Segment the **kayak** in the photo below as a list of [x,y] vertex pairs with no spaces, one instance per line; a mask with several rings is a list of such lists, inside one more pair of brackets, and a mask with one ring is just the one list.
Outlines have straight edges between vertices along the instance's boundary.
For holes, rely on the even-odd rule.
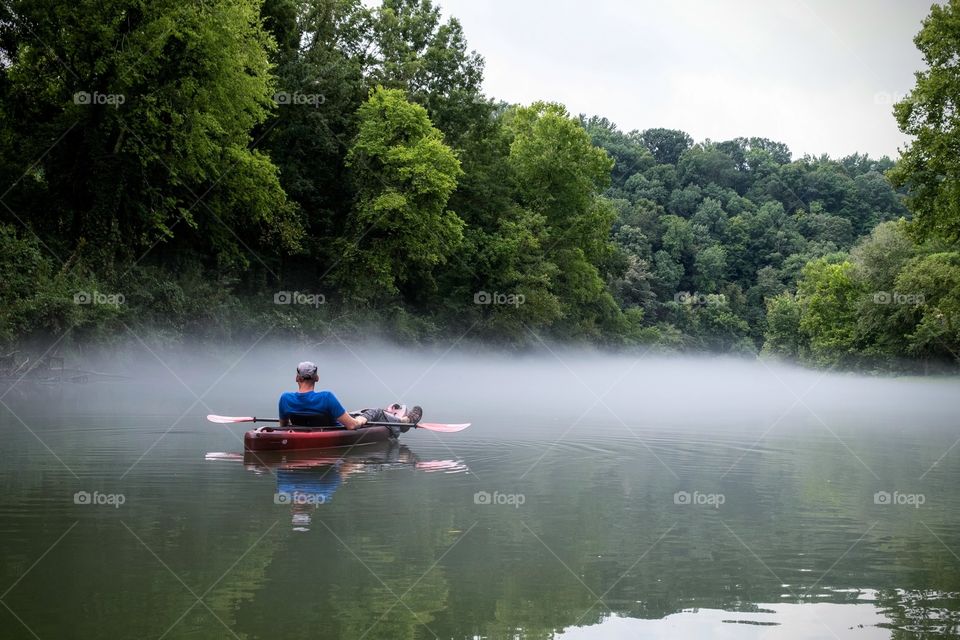
[[351,430],[340,428],[335,428],[320,430],[312,430],[266,427],[246,432],[244,438],[244,448],[249,451],[278,451],[348,447],[386,441],[392,437],[392,431],[386,426],[372,426]]
[[247,470],[260,471],[282,468],[289,469],[322,469],[347,463],[358,465],[376,465],[386,463],[392,458],[400,458],[400,451],[405,451],[404,457],[412,457],[408,448],[392,438],[386,441],[365,444],[354,448],[300,449],[281,451],[245,451],[237,456]]
[[345,463],[354,469],[373,471],[390,468],[408,467],[427,472],[460,473],[469,471],[468,466],[458,459],[420,460],[409,447],[392,438],[386,441],[371,443],[355,448],[332,449],[264,451],[247,450],[241,453],[211,452],[205,454],[205,460],[242,463],[248,471],[261,472],[280,469],[317,470],[322,473],[331,467],[337,467]]

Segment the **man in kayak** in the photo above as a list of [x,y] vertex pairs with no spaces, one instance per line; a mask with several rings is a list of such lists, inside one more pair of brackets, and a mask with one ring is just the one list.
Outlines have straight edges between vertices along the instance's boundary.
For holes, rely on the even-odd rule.
[[317,365],[306,360],[298,365],[296,379],[298,386],[298,392],[285,392],[280,396],[278,412],[281,427],[292,425],[299,426],[334,426],[338,423],[347,429],[351,430],[361,427],[368,422],[388,422],[398,424],[393,430],[394,435],[405,432],[422,418],[422,408],[416,405],[408,411],[400,405],[392,405],[390,409],[363,409],[357,417],[350,415],[331,391],[327,390],[316,392],[315,387],[318,380]]

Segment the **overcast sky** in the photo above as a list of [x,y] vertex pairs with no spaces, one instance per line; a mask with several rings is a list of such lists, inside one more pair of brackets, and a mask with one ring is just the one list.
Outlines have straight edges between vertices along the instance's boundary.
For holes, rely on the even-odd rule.
[[528,103],[543,99],[564,103],[573,114],[604,115],[625,131],[655,127],[682,128],[698,141],[708,138],[719,141],[739,136],[761,136],[788,143],[796,159],[805,153],[838,156],[858,152],[895,157],[906,138],[898,132],[890,104],[913,87],[913,73],[922,68],[922,58],[912,42],[932,2],[925,0],[436,0],[446,15],[460,19],[470,46],[486,59],[485,88],[488,95],[511,102]]

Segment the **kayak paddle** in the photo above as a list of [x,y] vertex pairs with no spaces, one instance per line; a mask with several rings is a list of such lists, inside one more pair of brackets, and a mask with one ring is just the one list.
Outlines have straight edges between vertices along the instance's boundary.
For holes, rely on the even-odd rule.
[[[469,427],[471,423],[448,424],[444,423],[430,423],[420,422],[415,424],[386,422],[367,422],[364,426],[397,426],[407,424],[412,427],[425,429],[437,432],[442,432],[451,433],[460,431]],[[207,416],[208,421],[220,424],[252,422],[269,422],[278,423],[279,419],[270,419],[251,417],[235,417],[223,416],[211,414]]]
[[252,417],[233,417],[211,414],[207,416],[207,420],[214,423],[226,424],[229,423],[258,422],[279,422],[279,419],[268,419]]
[[[472,425],[470,423],[460,423],[456,424],[442,423],[428,423],[420,422],[409,425],[413,427],[425,429],[437,432],[442,432],[451,433],[461,431]],[[365,424],[387,426],[396,426],[398,423],[382,422],[369,422]],[[399,423],[400,424],[410,424],[408,423]]]

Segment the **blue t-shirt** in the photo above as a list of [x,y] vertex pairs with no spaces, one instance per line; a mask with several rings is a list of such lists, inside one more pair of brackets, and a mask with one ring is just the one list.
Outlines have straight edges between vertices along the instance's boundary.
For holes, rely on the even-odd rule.
[[337,418],[345,413],[345,409],[331,391],[326,390],[318,392],[314,391],[306,392],[286,392],[281,395],[279,402],[278,414],[281,419],[289,418],[291,414],[304,414],[309,415],[328,414],[335,424]]
[[278,494],[286,494],[291,504],[323,504],[331,501],[334,493],[341,484],[342,480],[338,468],[332,465],[307,469],[284,469],[280,468],[276,470]]

